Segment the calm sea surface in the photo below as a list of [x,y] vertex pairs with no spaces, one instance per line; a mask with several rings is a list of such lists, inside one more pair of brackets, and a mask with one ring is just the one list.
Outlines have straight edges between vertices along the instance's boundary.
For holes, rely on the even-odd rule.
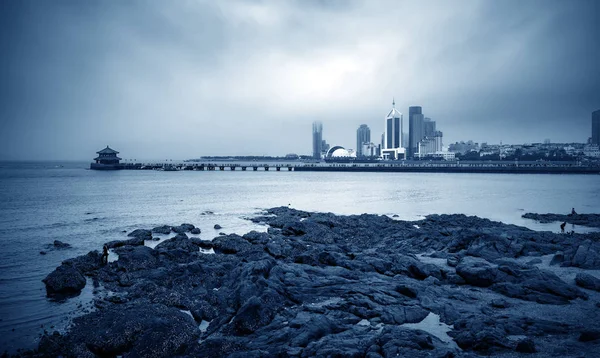
[[[86,170],[88,163],[0,163],[0,351],[34,347],[41,332],[65,329],[67,315],[81,314],[79,305],[88,306],[93,296],[89,283],[80,296],[61,303],[48,300],[41,280],[64,260],[98,249],[107,241],[126,238],[124,231],[167,224],[191,223],[203,229],[200,237],[209,239],[219,234],[213,227],[217,223],[223,227],[219,232],[242,234],[253,229],[266,230],[244,219],[270,207],[290,205],[296,209],[351,214],[372,213],[389,215],[398,214],[402,220],[415,220],[432,213],[463,213],[542,230],[558,231],[558,224],[542,225],[519,217],[526,211],[568,213],[573,206],[579,212],[600,212],[600,176],[592,175],[440,174],[394,173],[333,173],[241,171],[207,172],[110,171],[106,172]],[[64,250],[50,250],[45,247],[55,240],[68,242],[74,247]],[[585,228],[576,227],[575,231],[584,232]]]

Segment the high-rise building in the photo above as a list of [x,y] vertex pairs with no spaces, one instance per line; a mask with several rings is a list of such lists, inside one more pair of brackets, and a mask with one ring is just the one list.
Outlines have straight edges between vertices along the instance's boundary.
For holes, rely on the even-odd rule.
[[363,144],[372,142],[371,141],[370,136],[370,131],[369,127],[365,124],[362,124],[357,130],[357,142],[356,149],[357,157],[360,157],[368,154],[364,153],[363,152]]
[[313,152],[313,158],[316,159],[320,159],[321,157],[322,148],[323,144],[322,133],[323,127],[321,122],[319,121],[315,121],[312,126]]
[[408,153],[408,157],[411,158],[418,152],[418,143],[423,139],[424,135],[424,124],[423,126],[424,118],[422,112],[422,107],[418,106],[410,106],[409,109],[409,134]]
[[391,110],[387,115],[385,119],[385,134],[384,149],[390,149],[401,148],[403,143],[402,142],[403,125],[402,114],[395,107],[395,99],[392,103],[393,108]]
[[595,110],[597,111],[592,112],[592,144],[600,145],[600,110]]
[[429,118],[425,117],[423,123],[423,136],[426,137],[432,137],[436,131],[436,122],[431,120],[431,118]]

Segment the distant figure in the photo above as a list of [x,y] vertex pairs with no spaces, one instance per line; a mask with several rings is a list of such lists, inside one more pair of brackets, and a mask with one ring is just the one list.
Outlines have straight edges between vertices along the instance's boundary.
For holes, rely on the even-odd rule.
[[576,210],[575,212],[574,208],[572,208],[571,215],[577,215]]
[[103,264],[107,264],[108,262],[108,256],[109,254],[107,245],[104,245],[103,248],[102,258],[101,261]]
[[564,222],[560,225],[561,231],[561,233],[564,233],[565,231],[566,222]]

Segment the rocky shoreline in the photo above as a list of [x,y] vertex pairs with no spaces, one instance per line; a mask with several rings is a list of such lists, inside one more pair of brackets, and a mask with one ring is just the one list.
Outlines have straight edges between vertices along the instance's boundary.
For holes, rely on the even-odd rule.
[[600,355],[600,233],[565,235],[543,232],[464,215],[431,215],[420,221],[410,222],[374,215],[343,216],[305,212],[283,207],[271,209],[252,221],[268,224],[267,232],[251,232],[244,235],[220,235],[209,241],[187,237],[195,227],[187,223],[170,230],[175,235],[152,248],[143,245],[152,238],[152,231],[166,233],[168,226],[131,232],[131,239],[109,243],[119,259],[106,265],[100,264],[100,255],[97,251],[66,261],[44,280],[49,295],[75,295],[85,284],[87,276],[93,279],[96,295],[94,311],[75,319],[71,328],[63,336],[57,332],[42,337],[38,349],[25,355],[91,357],[97,356],[152,357],[197,356],[265,357],[276,356],[428,357],[529,356],[591,357]]
[[600,228],[600,214],[569,214],[567,215],[563,214],[545,213],[547,214],[530,213],[526,213],[521,216],[524,218],[531,219],[537,221],[541,223],[565,222],[568,224],[578,225],[583,226]]

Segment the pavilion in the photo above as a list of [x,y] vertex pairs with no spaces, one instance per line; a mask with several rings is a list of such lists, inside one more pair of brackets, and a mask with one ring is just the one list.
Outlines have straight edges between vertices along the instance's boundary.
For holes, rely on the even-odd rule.
[[107,147],[97,152],[98,156],[92,160],[96,162],[91,164],[89,169],[104,170],[111,170],[122,169],[123,166],[120,163],[121,158],[116,155],[120,152],[114,150],[107,145]]

